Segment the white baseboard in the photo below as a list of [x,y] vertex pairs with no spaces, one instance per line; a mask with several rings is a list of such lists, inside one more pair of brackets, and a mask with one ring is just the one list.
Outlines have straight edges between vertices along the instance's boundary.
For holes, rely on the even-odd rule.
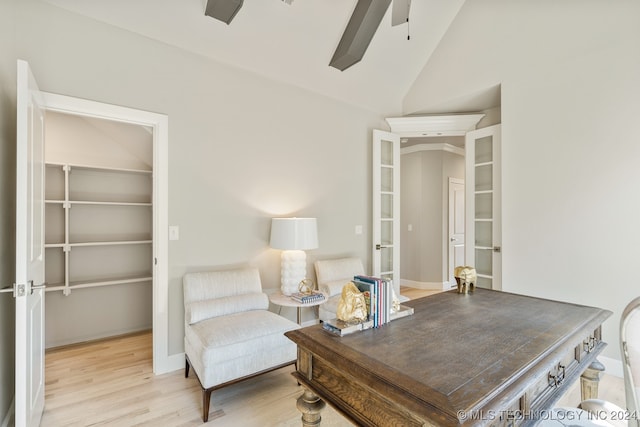
[[14,395],[14,400],[13,398],[10,406],[2,421],[1,427],[6,427],[13,426],[14,417],[15,405],[15,397]]
[[177,354],[169,355],[165,357],[160,360],[154,360],[154,374],[159,375],[179,370],[184,369],[185,365],[185,353],[183,352]]
[[623,369],[622,362],[619,360],[603,356],[598,356],[598,360],[605,366],[605,374],[611,375],[616,377],[623,378]]
[[45,343],[45,350],[53,349],[59,347],[82,343],[86,343],[100,340],[115,337],[147,331],[152,331],[152,325],[145,325],[140,327],[129,329],[120,329],[108,331],[102,333],[83,336],[77,336],[72,338],[68,338],[60,340],[52,341]]
[[418,289],[429,290],[442,290],[444,291],[452,289],[451,285],[447,282],[422,282],[409,280],[405,279],[400,279],[400,286],[404,286]]

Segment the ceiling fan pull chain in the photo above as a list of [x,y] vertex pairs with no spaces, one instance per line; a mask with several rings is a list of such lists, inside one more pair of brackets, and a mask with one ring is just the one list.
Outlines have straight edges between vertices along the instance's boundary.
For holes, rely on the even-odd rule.
[[410,40],[410,31],[409,24],[409,20],[408,16],[406,20],[407,24],[407,40]]

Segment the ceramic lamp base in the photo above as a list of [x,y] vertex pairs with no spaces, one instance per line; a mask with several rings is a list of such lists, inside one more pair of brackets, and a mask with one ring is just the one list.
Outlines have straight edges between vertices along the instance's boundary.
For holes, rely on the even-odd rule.
[[290,295],[298,291],[298,287],[300,283],[306,276],[306,253],[301,250],[284,250],[281,255],[281,292],[285,295]]

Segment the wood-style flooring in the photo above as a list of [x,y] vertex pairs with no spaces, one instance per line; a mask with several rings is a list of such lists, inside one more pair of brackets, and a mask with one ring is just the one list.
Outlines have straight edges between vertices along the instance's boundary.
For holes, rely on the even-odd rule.
[[[54,349],[46,352],[46,385],[45,408],[41,426],[188,426],[235,427],[301,426],[300,414],[296,408],[296,399],[302,392],[292,375],[293,365],[216,391],[212,395],[209,423],[203,424],[201,418],[201,390],[194,374],[185,380],[183,370],[157,376],[152,374],[152,348],[151,333],[147,332]],[[605,374],[600,384],[600,397],[622,406],[624,400],[624,387],[621,379]],[[326,406],[322,414],[322,426],[331,427],[352,425],[331,408]],[[559,405],[575,407],[580,400],[577,384],[565,396]],[[413,299],[433,292],[402,288],[401,294]]]

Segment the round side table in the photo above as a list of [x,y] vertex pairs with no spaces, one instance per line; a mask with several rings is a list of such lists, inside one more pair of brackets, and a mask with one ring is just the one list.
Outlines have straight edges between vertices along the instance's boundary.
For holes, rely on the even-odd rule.
[[282,307],[293,307],[297,308],[297,323],[301,325],[301,310],[302,308],[319,306],[327,301],[326,294],[324,299],[320,301],[315,301],[308,303],[301,303],[293,299],[289,296],[284,295],[280,293],[270,294],[269,297],[270,302],[280,307],[278,314],[280,313]]

